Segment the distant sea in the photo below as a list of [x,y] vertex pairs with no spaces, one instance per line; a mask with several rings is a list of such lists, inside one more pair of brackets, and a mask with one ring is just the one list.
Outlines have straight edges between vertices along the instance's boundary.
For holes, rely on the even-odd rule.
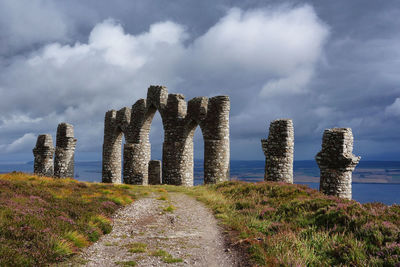
[[[381,202],[389,205],[396,204],[400,204],[400,161],[361,161],[353,173],[353,198],[361,203],[372,202]],[[231,179],[234,179],[249,182],[258,182],[263,180],[265,161],[236,161],[231,161],[230,172]],[[313,188],[318,190],[319,186],[319,169],[315,161],[294,161],[294,181],[298,184],[305,184]],[[101,162],[76,162],[75,167],[75,178],[82,181],[97,182],[101,182]],[[14,171],[33,172],[33,163],[0,163],[0,173],[6,173]],[[195,186],[203,183],[203,160],[195,160],[194,174],[195,176]]]

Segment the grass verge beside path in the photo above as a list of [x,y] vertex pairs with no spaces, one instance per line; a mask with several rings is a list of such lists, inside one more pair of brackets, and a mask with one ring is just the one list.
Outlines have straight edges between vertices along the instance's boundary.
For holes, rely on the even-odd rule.
[[[0,266],[43,266],[61,262],[97,240],[102,235],[111,231],[111,215],[119,208],[142,196],[147,196],[151,192],[155,192],[159,200],[168,200],[167,191],[184,193],[194,196],[212,209],[215,215],[228,229],[235,233],[234,242],[247,248],[254,265],[279,266],[396,266],[400,261],[400,205],[388,206],[378,203],[361,204],[357,202],[322,195],[317,191],[302,185],[292,185],[281,183],[261,183],[227,182],[216,185],[198,186],[191,188],[171,186],[137,186],[79,182],[72,179],[54,179],[19,173],[0,175]],[[133,266],[135,262],[124,262],[120,264]],[[178,260],[165,257],[165,262]]]
[[96,183],[85,183],[70,179],[55,179],[20,173],[0,174],[0,266],[41,266],[63,261],[83,248],[98,240],[100,236],[111,231],[111,215],[119,208],[130,203],[148,189],[139,186],[115,185]]
[[224,225],[238,233],[236,242],[246,247],[254,264],[268,266],[338,266],[397,266],[400,262],[400,205],[388,206],[378,203],[361,204],[357,202],[326,196],[306,186],[267,182],[259,183],[227,182],[218,185],[198,186],[192,188],[170,187],[163,187],[168,190],[184,192],[195,197],[203,202],[213,210],[216,216]]

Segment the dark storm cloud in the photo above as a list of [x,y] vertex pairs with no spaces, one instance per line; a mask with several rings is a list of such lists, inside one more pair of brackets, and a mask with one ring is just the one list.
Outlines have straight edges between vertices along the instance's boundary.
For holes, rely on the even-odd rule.
[[[200,95],[230,94],[232,102],[231,123],[232,158],[263,159],[259,139],[267,134],[269,121],[282,117],[294,118],[296,138],[296,159],[311,159],[318,150],[323,130],[329,127],[353,127],[356,143],[356,152],[367,158],[392,158],[400,155],[398,147],[400,132],[399,63],[400,53],[398,36],[400,5],[395,1],[285,1],[183,1],[98,1],[0,0],[0,39],[3,44],[0,49],[0,132],[0,147],[4,154],[25,152],[29,159],[36,133],[54,132],[59,121],[68,121],[76,125],[76,134],[79,140],[78,154],[101,151],[103,115],[107,109],[128,106],[144,95],[149,84],[166,84],[172,92],[182,92],[189,98]],[[155,154],[159,155],[162,134],[160,122],[154,121],[151,137]],[[201,134],[196,134],[196,140],[201,141]]]

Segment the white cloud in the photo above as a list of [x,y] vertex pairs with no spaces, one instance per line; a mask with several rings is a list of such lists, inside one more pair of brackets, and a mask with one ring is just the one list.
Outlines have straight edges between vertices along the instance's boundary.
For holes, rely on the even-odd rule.
[[231,9],[225,17],[194,42],[192,50],[197,64],[202,64],[204,69],[219,70],[219,74],[227,74],[223,77],[238,73],[245,79],[256,79],[264,83],[261,95],[266,97],[271,93],[297,93],[303,90],[311,78],[315,65],[321,56],[324,43],[329,33],[327,27],[319,21],[312,7],[306,5],[301,7],[289,9],[285,8],[274,10],[257,10],[244,12],[239,9]]
[[[202,35],[188,43],[189,34],[185,26],[169,21],[159,22],[151,25],[147,31],[135,35],[125,32],[123,26],[110,18],[96,25],[89,34],[87,43],[77,42],[71,45],[60,42],[49,43],[25,57],[17,58],[10,64],[0,69],[0,111],[2,115],[0,119],[0,128],[13,136],[27,132],[44,133],[54,133],[58,123],[64,121],[74,124],[78,142],[77,151],[100,151],[103,132],[102,128],[105,111],[112,108],[116,109],[133,104],[137,99],[146,95],[146,88],[152,84],[163,84],[168,86],[171,92],[178,92],[191,96],[225,94],[230,95],[232,100],[232,113],[236,124],[259,125],[260,116],[277,114],[283,109],[277,101],[273,106],[266,97],[260,98],[256,96],[280,95],[284,92],[289,95],[304,92],[312,76],[315,66],[322,54],[323,45],[328,35],[327,27],[319,21],[313,9],[308,5],[289,9],[243,11],[236,8],[232,9],[218,22]],[[232,132],[235,135],[241,128]],[[251,103],[245,100],[253,99]],[[157,126],[153,129],[163,129]],[[271,108],[265,109],[266,104]]]
[[390,105],[386,107],[385,112],[386,115],[393,116],[399,116],[400,118],[400,98],[396,98],[394,102]]
[[12,153],[31,150],[34,146],[36,142],[36,135],[32,133],[26,133],[21,137],[15,140],[11,143],[6,145],[0,145],[0,152]]

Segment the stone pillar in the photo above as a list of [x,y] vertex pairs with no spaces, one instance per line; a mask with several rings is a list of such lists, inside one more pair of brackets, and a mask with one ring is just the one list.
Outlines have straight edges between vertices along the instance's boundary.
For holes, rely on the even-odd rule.
[[74,138],[74,129],[72,125],[67,123],[60,123],[57,129],[56,146],[54,168],[54,176],[58,178],[64,178],[69,177],[74,178],[74,155],[77,139]]
[[151,146],[149,142],[140,142],[142,143],[124,144],[124,151],[124,183],[129,184],[144,185],[148,185],[148,165],[151,155]]
[[289,183],[293,183],[293,165],[294,143],[294,129],[292,120],[288,119],[279,119],[271,122],[270,126],[268,139],[261,139],[262,148],[266,158],[264,181],[279,181]]
[[53,157],[55,149],[53,145],[52,136],[49,134],[38,135],[36,146],[33,150],[34,158],[34,173],[41,176],[45,176],[52,177],[54,173],[53,164]]
[[102,173],[102,183],[121,183],[121,156],[122,136],[122,132],[118,129],[117,124],[116,117],[117,113],[115,110],[111,110],[106,113],[105,117],[104,132],[103,154]]
[[148,173],[148,183],[151,185],[156,185],[161,184],[161,161],[157,160],[151,160],[150,162],[149,160]]
[[324,131],[322,142],[322,150],[315,156],[320,169],[320,191],[328,195],[332,195],[348,199],[352,199],[352,173],[361,158],[352,154],[353,148],[353,137],[351,128],[335,128],[331,129],[328,129]]
[[156,110],[153,106],[149,107],[146,99],[140,99],[132,106],[130,123],[127,129],[125,137],[126,143],[124,146],[123,162],[124,176],[124,183],[140,185],[148,185],[148,163],[151,158],[151,145],[148,137],[150,130],[151,122],[155,114]]
[[204,184],[211,184],[229,180],[230,154],[229,120],[230,104],[229,96],[217,96],[211,98],[208,100],[207,115],[204,121],[200,122],[203,134],[204,142]]
[[189,186],[193,186],[194,182],[193,170],[194,166],[193,157],[193,138],[189,138],[185,140],[169,141],[164,141],[163,146],[162,182],[163,184],[180,185]]
[[193,171],[193,140],[192,136],[189,136],[187,132],[187,122],[186,118],[187,112],[187,105],[183,95],[179,94],[169,94],[166,106],[162,113],[164,130],[164,135],[162,169],[163,183],[167,184],[178,185],[193,186],[194,182]]

